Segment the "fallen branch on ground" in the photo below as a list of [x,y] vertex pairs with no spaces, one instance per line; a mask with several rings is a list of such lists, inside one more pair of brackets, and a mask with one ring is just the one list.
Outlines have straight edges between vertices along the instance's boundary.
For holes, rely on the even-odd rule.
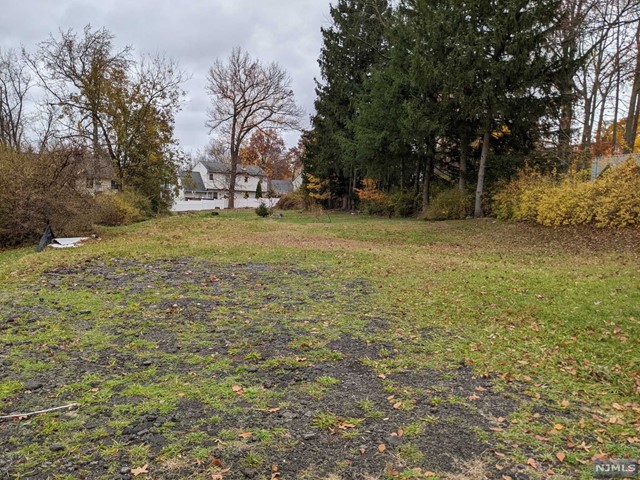
[[28,418],[32,416],[51,412],[59,410],[76,408],[78,405],[77,403],[73,403],[68,405],[42,410],[27,413],[23,413],[13,414],[5,416],[0,416],[0,420],[5,420],[17,418]]

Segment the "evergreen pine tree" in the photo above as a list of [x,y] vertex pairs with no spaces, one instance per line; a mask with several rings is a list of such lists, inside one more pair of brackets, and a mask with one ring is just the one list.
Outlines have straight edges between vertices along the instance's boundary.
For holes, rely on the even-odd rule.
[[317,81],[316,114],[313,119],[314,140],[305,156],[305,168],[308,172],[331,180],[332,193],[350,199],[359,174],[359,166],[354,141],[355,137],[353,123],[357,113],[357,100],[362,90],[364,81],[380,58],[384,45],[385,24],[389,15],[388,0],[339,0],[330,10],[333,25],[322,29],[323,44],[319,61],[322,81]]

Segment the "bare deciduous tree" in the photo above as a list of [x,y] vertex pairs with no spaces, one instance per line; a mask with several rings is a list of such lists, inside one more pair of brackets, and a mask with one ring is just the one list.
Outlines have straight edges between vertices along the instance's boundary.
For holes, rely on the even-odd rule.
[[235,184],[240,149],[253,131],[267,129],[279,130],[298,129],[302,111],[295,103],[290,77],[277,63],[265,65],[239,48],[235,48],[225,63],[218,59],[209,70],[206,89],[212,101],[212,105],[208,112],[209,120],[207,124],[211,131],[217,130],[228,140],[230,156],[229,208],[234,208]]
[[61,107],[68,120],[67,130],[73,135],[90,139],[95,156],[100,153],[100,113],[103,109],[108,89],[112,86],[113,79],[120,77],[128,68],[131,62],[130,55],[131,49],[127,47],[119,51],[113,52],[113,34],[105,28],[94,31],[89,24],[83,29],[83,35],[79,35],[72,30],[61,31],[58,38],[52,36],[39,44],[39,53],[29,60],[34,70],[40,78],[43,87],[52,98],[51,102]]
[[33,83],[23,57],[19,56],[14,50],[0,51],[0,144],[17,151],[22,147],[25,128],[25,102],[27,94]]

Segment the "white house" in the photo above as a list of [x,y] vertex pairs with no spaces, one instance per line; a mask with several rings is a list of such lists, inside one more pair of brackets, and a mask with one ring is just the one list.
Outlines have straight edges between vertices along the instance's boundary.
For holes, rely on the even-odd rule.
[[[230,169],[230,165],[224,163],[205,161],[201,161],[193,167],[192,172],[200,175],[204,186],[208,194],[212,195],[212,199],[224,198],[228,198],[229,194]],[[259,182],[261,187],[264,196],[266,194],[267,184],[267,180],[266,173],[260,167],[251,165],[237,165],[235,188],[235,201],[250,198],[256,198],[256,194]]]
[[[228,208],[230,172],[230,165],[218,162],[200,161],[188,172],[183,172],[179,179],[179,194],[173,208],[174,211],[187,211],[217,209]],[[257,166],[249,165],[237,165],[234,203],[236,208],[256,208],[262,201],[270,207],[272,202],[266,198],[268,187],[268,179],[263,169]],[[261,198],[256,198],[259,183],[262,193]]]
[[274,195],[279,197],[285,195],[294,191],[293,182],[290,180],[271,180],[270,186],[270,190],[272,191]]
[[96,157],[88,155],[78,156],[77,161],[77,166],[76,175],[78,187],[86,189],[89,193],[94,194],[102,192],[114,192],[119,189],[114,168],[110,158],[101,156]]

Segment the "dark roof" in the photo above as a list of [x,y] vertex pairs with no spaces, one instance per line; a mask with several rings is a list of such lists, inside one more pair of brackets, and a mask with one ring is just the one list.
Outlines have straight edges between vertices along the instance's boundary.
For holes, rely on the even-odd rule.
[[271,189],[276,193],[288,193],[293,191],[293,182],[289,180],[271,180]]
[[[226,174],[230,173],[230,165],[224,163],[207,161],[200,162],[206,167],[209,173],[219,173]],[[242,165],[238,164],[237,167],[237,174],[246,174],[254,176],[266,176],[265,171],[261,167],[253,165]]]
[[201,192],[205,192],[206,188],[199,172],[181,172],[180,176],[184,190],[188,191]]
[[84,178],[91,179],[111,179],[115,178],[115,171],[111,159],[107,157],[95,157],[90,155],[80,157],[78,162],[79,168],[78,175]]

